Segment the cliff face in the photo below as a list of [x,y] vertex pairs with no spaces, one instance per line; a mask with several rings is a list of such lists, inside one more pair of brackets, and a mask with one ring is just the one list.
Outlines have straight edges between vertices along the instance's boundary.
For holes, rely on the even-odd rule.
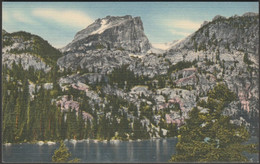
[[215,16],[211,22],[204,22],[199,30],[189,36],[182,41],[176,44],[171,48],[170,52],[175,52],[181,50],[188,50],[201,51],[199,50],[205,51],[209,51],[213,52],[217,51],[221,53],[229,52],[234,51],[246,51],[250,53],[254,54],[255,58],[258,58],[259,46],[259,21],[258,14],[252,13],[246,13],[241,16],[234,16],[227,18],[220,16]]
[[[115,102],[108,102],[106,98],[114,96],[118,99],[122,99],[136,107],[135,112],[131,112],[125,104],[120,105],[116,110],[126,114],[130,118],[138,118],[144,126],[148,126],[151,121],[157,127],[150,129],[151,135],[159,136],[158,126],[163,117],[168,124],[175,123],[179,126],[183,124],[191,109],[196,106],[200,100],[207,100],[207,93],[219,83],[225,83],[229,89],[236,93],[237,99],[224,109],[224,114],[232,116],[233,122],[237,124],[244,124],[251,129],[254,133],[258,131],[259,107],[259,46],[259,21],[258,14],[247,13],[242,16],[235,16],[228,18],[217,16],[210,22],[204,22],[200,29],[183,40],[172,43],[172,47],[162,54],[149,53],[150,43],[145,35],[141,19],[137,17],[126,16],[122,17],[114,17],[108,16],[102,19],[98,19],[92,24],[76,34],[74,40],[62,49],[64,55],[52,47],[39,37],[25,33],[11,34],[3,31],[3,57],[2,62],[9,65],[14,61],[17,63],[21,60],[23,66],[26,70],[30,66],[47,71],[53,66],[59,66],[59,77],[55,78],[62,90],[61,96],[69,94],[72,89],[76,92],[83,91],[93,111],[98,111],[101,116],[103,111],[108,109],[110,115],[110,109],[104,107],[109,106]],[[77,97],[78,103],[65,98],[61,104],[69,101],[67,106],[80,104],[82,96]],[[143,118],[144,111],[157,111]],[[207,112],[207,109],[199,106],[200,112]]]
[[61,52],[53,47],[46,41],[41,38],[42,37],[25,32],[19,32],[9,33],[4,30],[2,32],[3,41],[2,56],[2,64],[7,64],[9,68],[10,67],[11,67],[14,61],[17,65],[20,61],[23,67],[23,68],[28,70],[30,66],[34,67],[34,69],[39,70],[43,70],[46,72],[50,70],[52,66],[55,66],[58,58],[62,56]]
[[147,52],[150,48],[150,44],[147,38],[144,33],[143,24],[140,17],[133,17],[128,15],[121,17],[108,16],[102,19],[98,19],[92,24],[87,27],[87,28],[80,31],[75,35],[74,40],[62,49],[63,52],[85,52],[89,50],[93,50],[99,48],[104,48],[109,49],[114,48],[127,50],[133,52]]
[[198,92],[202,94],[206,92],[214,85],[218,82],[223,81],[232,91],[236,93],[238,97],[238,101],[229,106],[225,111],[225,114],[229,115],[237,119],[241,122],[245,121],[249,122],[255,126],[259,126],[257,122],[253,121],[257,116],[259,112],[259,42],[259,18],[258,14],[252,13],[246,13],[241,16],[233,16],[229,18],[226,18],[222,16],[217,16],[210,22],[204,22],[200,29],[183,40],[174,45],[167,53],[166,57],[172,62],[176,63],[180,61],[197,61],[198,69],[200,71],[199,76],[212,76],[214,81],[212,84],[208,82],[206,78],[199,78],[199,82],[195,85],[199,88]]

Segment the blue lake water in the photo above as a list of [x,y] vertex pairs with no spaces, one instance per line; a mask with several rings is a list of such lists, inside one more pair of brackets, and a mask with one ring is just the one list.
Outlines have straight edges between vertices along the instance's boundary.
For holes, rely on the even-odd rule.
[[[130,141],[107,142],[108,143],[100,142],[95,142],[92,140],[88,141],[83,141],[75,143],[69,142],[65,142],[71,153],[73,157],[81,159],[81,162],[96,162],[100,163],[105,162],[129,162],[133,163],[138,162],[146,162],[150,163],[155,162],[167,162],[175,152],[175,147],[177,143],[177,138],[169,138],[167,139],[160,139],[139,141],[135,141],[129,142]],[[21,144],[14,144],[7,146],[3,145],[2,153],[3,157],[3,162],[22,162],[26,163],[43,162],[51,162],[51,158],[53,154],[55,149],[59,148],[59,144],[51,145],[46,144],[42,145],[34,144],[25,143]],[[259,161],[258,154],[246,154],[247,157],[255,162]]]
[[[73,157],[81,158],[81,162],[167,162],[175,151],[175,146],[178,139],[172,138],[170,139],[162,139],[138,141],[134,141],[130,142],[129,141],[107,142],[108,143],[100,142],[95,143],[95,142],[91,140],[88,142],[84,141],[82,142],[78,142],[74,144],[70,142],[65,142]],[[51,162],[51,158],[53,154],[55,149],[59,148],[59,144],[51,145],[43,144],[45,145],[32,144],[25,143],[21,144],[13,144],[9,146],[3,146],[3,161],[6,162]]]

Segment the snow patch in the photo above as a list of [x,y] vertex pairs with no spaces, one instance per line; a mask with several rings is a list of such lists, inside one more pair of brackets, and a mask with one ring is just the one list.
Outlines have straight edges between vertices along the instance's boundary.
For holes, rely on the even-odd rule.
[[83,44],[87,47],[88,47],[92,45],[92,42],[91,42],[87,44]]

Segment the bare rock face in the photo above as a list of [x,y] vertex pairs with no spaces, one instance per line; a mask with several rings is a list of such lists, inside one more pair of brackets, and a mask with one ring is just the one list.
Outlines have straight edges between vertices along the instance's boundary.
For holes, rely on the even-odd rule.
[[30,66],[31,67],[32,67],[36,70],[42,70],[46,72],[50,71],[52,66],[56,65],[56,62],[58,58],[62,56],[61,52],[60,52],[49,44],[47,41],[36,35],[35,35],[22,31],[11,33],[9,33],[4,30],[2,32],[3,39],[2,56],[2,64],[8,66],[8,68],[11,68],[13,62],[17,64],[17,66],[20,62],[23,68],[23,69],[28,70]]
[[257,59],[258,57],[259,47],[256,45],[259,45],[259,19],[258,14],[254,13],[247,13],[242,16],[235,16],[227,18],[220,16],[215,16],[211,22],[205,23],[197,31],[173,46],[170,51],[173,52],[179,51],[181,49],[197,51],[209,51],[213,52],[218,51],[219,53],[223,53],[235,51],[248,51],[248,53],[252,53],[257,54]]
[[[168,51],[166,56],[173,64],[182,61],[197,61],[198,70],[202,70],[202,72],[196,73],[199,80],[197,83],[192,81],[192,77],[186,81],[185,77],[176,82],[181,85],[183,85],[190,82],[196,84],[196,89],[198,93],[204,95],[215,85],[217,81],[223,81],[228,87],[230,89],[237,94],[238,98],[237,102],[231,106],[225,109],[225,113],[237,119],[241,117],[251,124],[250,126],[259,127],[259,124],[254,121],[259,112],[259,63],[259,15],[256,13],[246,13],[240,17],[236,15],[228,18],[219,15],[214,17],[212,21],[205,23],[194,33],[178,42]],[[249,63],[246,59],[247,55],[250,61]]]
[[[150,119],[142,119],[142,125],[149,125],[149,121],[155,121],[156,126],[154,133],[158,136],[159,127],[158,125],[162,117],[168,124],[175,123],[179,126],[183,124],[189,113],[197,104],[200,100],[207,100],[208,92],[218,83],[225,83],[231,91],[237,94],[237,99],[224,109],[223,113],[232,117],[232,122],[239,125],[244,124],[251,129],[252,132],[257,133],[259,128],[259,86],[259,65],[258,61],[259,57],[259,21],[258,14],[252,13],[247,13],[242,16],[235,16],[228,18],[220,16],[216,16],[212,21],[203,23],[200,29],[186,38],[172,43],[171,48],[166,50],[162,53],[151,51],[151,47],[149,42],[145,35],[141,19],[138,17],[132,18],[131,16],[117,17],[108,16],[102,19],[98,19],[92,24],[76,34],[73,41],[63,48],[64,55],[59,57],[55,62],[61,71],[65,69],[67,73],[61,76],[58,81],[62,91],[66,91],[71,87],[75,90],[84,91],[86,95],[89,99],[89,103],[92,109],[97,105],[101,107],[100,114],[109,103],[102,95],[114,95],[134,104],[138,111],[136,116],[123,107],[118,110],[126,112],[129,118],[140,117],[141,103],[151,107],[152,111],[169,110],[165,115],[156,114]],[[32,39],[24,40],[20,37],[13,38],[9,39],[8,35],[4,34],[4,42],[2,63],[9,65],[14,61],[17,62],[22,59],[21,63],[26,70],[29,66],[33,66],[37,69],[49,70],[51,67],[46,57],[42,55],[34,55],[30,52],[35,44]],[[110,84],[109,82],[111,74],[115,68],[119,68],[124,65],[137,76],[149,79],[143,84],[139,84],[132,87],[130,91],[118,87],[116,83]],[[62,97],[58,104],[66,110],[66,106],[77,110],[79,106],[75,100]],[[91,88],[98,84],[104,84],[101,89],[101,92]],[[94,118],[87,112],[83,113],[84,120]],[[202,107],[198,107],[201,113],[207,113],[209,109]],[[51,89],[54,85],[47,83],[43,87]],[[32,83],[30,90],[35,91]],[[173,110],[179,105],[179,111]],[[165,136],[165,130],[163,129],[163,136]],[[43,61],[41,57],[45,57]],[[165,85],[158,85],[161,83]]]
[[150,44],[144,32],[143,24],[140,17],[134,17],[127,15],[120,17],[108,16],[102,19],[98,19],[92,24],[87,27],[87,28],[80,31],[75,35],[74,40],[62,49],[63,52],[85,52],[89,50],[100,49],[104,48],[109,49],[114,48],[127,50],[133,52],[147,52],[150,48]]

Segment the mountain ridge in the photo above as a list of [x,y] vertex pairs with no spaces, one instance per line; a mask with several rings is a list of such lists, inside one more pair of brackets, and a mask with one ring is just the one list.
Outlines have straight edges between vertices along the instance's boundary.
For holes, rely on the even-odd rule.
[[62,47],[62,51],[67,53],[71,51],[78,50],[81,48],[83,48],[85,52],[86,50],[96,48],[97,46],[103,48],[122,48],[128,50],[132,52],[146,52],[150,48],[150,44],[148,39],[144,33],[143,25],[140,17],[133,17],[129,15],[125,16],[108,16],[102,19],[98,19],[93,23],[86,28],[76,33],[75,37],[74,37],[73,41],[63,48]]
[[[231,117],[234,124],[244,125],[255,135],[259,135],[259,125],[257,121],[259,113],[259,87],[259,71],[258,56],[259,22],[256,15],[248,12],[242,16],[235,16],[228,18],[217,16],[210,22],[204,22],[200,29],[184,39],[176,42],[170,50],[158,54],[149,52],[148,46],[134,50],[128,44],[124,49],[118,41],[117,31],[123,30],[124,35],[135,32],[134,28],[139,28],[139,32],[144,34],[141,23],[137,21],[135,27],[133,18],[129,16],[125,17],[108,17],[98,20],[92,25],[97,27],[90,31],[88,27],[75,35],[75,42],[69,43],[66,51],[55,59],[55,68],[47,73],[26,73],[26,78],[20,76],[16,77],[16,71],[5,67],[6,86],[4,94],[15,102],[21,102],[10,96],[21,91],[21,83],[24,91],[28,85],[31,100],[35,98],[40,103],[41,95],[45,95],[47,105],[41,106],[51,113],[59,111],[54,117],[45,117],[61,126],[68,127],[69,134],[57,133],[70,138],[80,138],[73,126],[73,119],[82,118],[87,125],[79,122],[80,127],[86,130],[86,137],[104,139],[131,139],[161,137],[171,137],[177,134],[177,128],[183,125],[193,107],[198,107],[199,111],[207,114],[208,110],[205,102],[210,102],[209,92],[220,84],[235,93],[236,98],[224,108],[223,114]],[[2,64],[11,65],[6,59],[13,61],[20,55],[13,52],[23,50],[27,42],[23,40],[23,36],[16,36],[9,38],[5,37]],[[25,64],[13,66],[21,72],[32,59],[19,57]],[[28,38],[28,48],[34,47],[31,37]],[[116,36],[102,42],[103,37],[108,37],[112,34]],[[122,25],[118,26],[116,20],[120,22],[119,18],[123,19]],[[111,131],[104,133],[103,125]],[[79,40],[79,35],[85,32],[86,35]],[[61,125],[57,122],[56,118],[65,122]],[[140,41],[150,44],[147,38]],[[7,52],[8,46],[15,50]],[[108,23],[109,28],[100,28]],[[50,122],[45,122],[44,126],[49,126]],[[17,44],[8,41],[13,39]],[[111,130],[110,125],[117,128]],[[52,61],[46,61],[49,66]],[[28,56],[27,50],[23,55]],[[12,133],[5,130],[5,134]],[[46,134],[50,135],[48,128]],[[110,27],[109,20],[113,23]],[[17,87],[15,92],[12,87]],[[49,105],[54,110],[49,110]],[[132,27],[127,23],[129,20]],[[13,110],[19,109],[9,107]],[[41,128],[37,126],[36,131]],[[91,129],[91,134],[87,129]],[[142,130],[142,134],[137,132]],[[4,118],[8,120],[9,116]],[[25,120],[26,116],[22,115]],[[12,55],[12,59],[8,58]]]

